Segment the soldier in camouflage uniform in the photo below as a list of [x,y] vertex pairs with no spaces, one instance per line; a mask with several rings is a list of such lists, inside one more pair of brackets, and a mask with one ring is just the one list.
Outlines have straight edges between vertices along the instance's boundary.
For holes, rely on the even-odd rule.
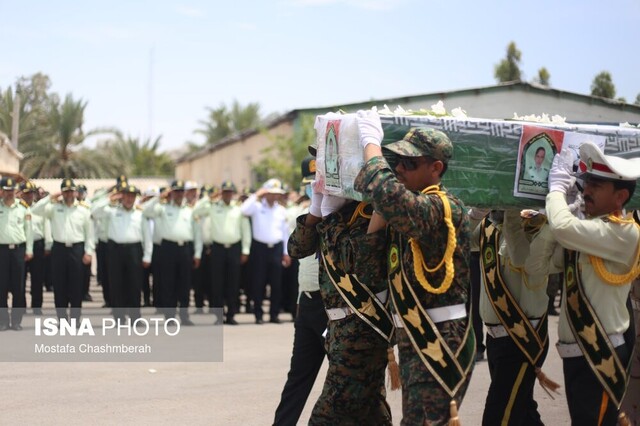
[[468,386],[475,358],[475,340],[465,306],[470,293],[469,246],[470,232],[467,211],[462,202],[446,191],[439,181],[445,172],[453,150],[451,142],[444,133],[427,128],[412,128],[402,140],[384,146],[400,157],[394,173],[382,155],[381,144],[383,133],[379,117],[374,111],[359,111],[358,118],[361,144],[364,149],[365,165],[356,178],[354,188],[372,201],[375,211],[370,232],[387,224],[388,268],[399,351],[403,398],[403,425],[441,425],[456,419],[455,405],[460,405]]
[[[360,314],[351,309],[332,280],[321,259],[319,275],[320,292],[329,317],[326,346],[329,360],[329,367],[322,392],[313,409],[309,425],[391,425],[391,413],[385,397],[384,374],[387,363],[388,340],[361,319]],[[303,258],[327,248],[333,256],[333,261],[329,264],[349,274],[355,274],[360,282],[364,283],[380,298],[386,298],[386,285],[382,260],[384,231],[368,236],[367,231],[371,210],[360,203],[336,198],[314,192],[309,214],[298,217],[295,229],[289,239],[288,248],[291,257]],[[377,238],[378,244],[369,243]]]

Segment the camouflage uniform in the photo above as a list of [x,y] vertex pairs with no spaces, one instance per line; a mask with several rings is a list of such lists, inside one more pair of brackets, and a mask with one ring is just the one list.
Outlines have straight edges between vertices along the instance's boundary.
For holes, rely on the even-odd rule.
[[[470,285],[469,252],[470,237],[469,220],[466,209],[461,201],[449,193],[446,194],[450,204],[457,242],[453,257],[455,269],[455,274],[451,287],[443,294],[432,294],[424,290],[414,274],[412,252],[409,246],[409,238],[414,238],[419,242],[426,264],[432,267],[441,261],[447,242],[448,229],[445,224],[443,202],[439,196],[415,193],[408,190],[399,182],[383,157],[375,157],[367,162],[355,180],[354,188],[372,201],[375,209],[387,222],[389,241],[400,240],[403,247],[401,262],[419,302],[426,309],[467,303],[469,297]],[[400,366],[403,396],[403,425],[446,424],[450,417],[450,403],[452,399],[429,371],[415,350],[404,328],[397,328],[396,333],[400,357]],[[428,155],[423,152],[426,145],[430,150],[430,157],[438,159],[443,153],[450,157],[452,148],[448,139],[443,133],[421,128],[417,131],[413,129],[402,141],[421,139],[423,151],[418,154],[413,151],[403,152],[393,151],[399,154],[413,157]],[[463,341],[469,317],[436,323],[437,328],[450,348],[455,353]],[[459,407],[467,389],[472,370],[470,368],[466,378],[454,397]],[[429,275],[429,281],[436,283],[443,282],[444,267],[435,273]],[[449,145],[440,144],[442,136]],[[473,339],[473,332],[469,338]]]
[[[326,345],[329,362],[329,367],[322,392],[313,409],[309,424],[316,425],[391,425],[391,413],[385,398],[384,374],[387,363],[387,342],[356,315],[352,314],[341,320],[329,321]],[[302,258],[317,253],[321,240],[331,248],[336,258],[336,263],[344,272],[357,275],[360,281],[368,285],[372,292],[377,293],[386,289],[385,269],[382,261],[384,254],[384,232],[366,235],[369,220],[359,216],[351,226],[347,225],[359,203],[351,202],[327,217],[315,227],[305,227],[305,216],[298,217],[295,230],[289,239],[288,250],[291,257]],[[319,280],[322,299],[326,309],[343,308],[348,306],[335,288],[321,262]]]

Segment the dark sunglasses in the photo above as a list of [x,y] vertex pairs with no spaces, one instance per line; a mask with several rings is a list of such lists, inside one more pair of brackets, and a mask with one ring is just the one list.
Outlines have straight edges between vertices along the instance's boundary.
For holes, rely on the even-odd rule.
[[419,157],[415,158],[409,157],[400,157],[398,160],[398,164],[402,165],[403,168],[407,171],[413,171],[417,169],[422,163],[422,162]]

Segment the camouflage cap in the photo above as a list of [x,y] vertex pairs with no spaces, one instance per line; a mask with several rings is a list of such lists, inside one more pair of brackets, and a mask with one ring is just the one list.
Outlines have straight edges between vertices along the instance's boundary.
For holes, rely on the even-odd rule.
[[76,185],[72,179],[67,178],[62,181],[61,186],[61,191],[65,192],[66,191],[73,191],[77,189]]
[[453,152],[453,147],[451,142],[447,135],[440,131],[431,128],[421,127],[417,127],[411,129],[400,141],[394,142],[383,147],[401,156],[410,157],[416,157],[427,156],[446,163],[451,159]]
[[0,187],[4,190],[12,190],[16,189],[17,184],[14,178],[8,177],[3,177],[0,181]]

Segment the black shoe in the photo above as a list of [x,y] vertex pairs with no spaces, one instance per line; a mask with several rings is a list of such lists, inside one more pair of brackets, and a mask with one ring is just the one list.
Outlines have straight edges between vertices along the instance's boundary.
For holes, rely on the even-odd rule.
[[12,330],[19,331],[23,329],[23,327],[19,324],[12,324],[11,327]]
[[189,319],[187,318],[185,319],[181,319],[180,324],[183,326],[192,326],[196,325]]
[[551,316],[559,316],[559,312],[554,308],[548,310],[548,315]]
[[256,319],[256,324],[264,324],[264,321],[261,319]]
[[280,324],[282,322],[278,319],[280,318],[275,317],[273,318],[271,318],[269,322],[272,323],[276,324]]
[[3,331],[9,330],[9,328],[10,328],[8,324],[0,324],[0,332]]
[[42,309],[40,308],[35,308],[31,309],[33,310],[33,315],[42,315]]
[[82,300],[85,301],[92,302],[93,300],[91,295],[87,293],[87,294],[84,295]]
[[238,325],[238,322],[233,318],[227,318],[225,322],[225,324],[230,325]]

